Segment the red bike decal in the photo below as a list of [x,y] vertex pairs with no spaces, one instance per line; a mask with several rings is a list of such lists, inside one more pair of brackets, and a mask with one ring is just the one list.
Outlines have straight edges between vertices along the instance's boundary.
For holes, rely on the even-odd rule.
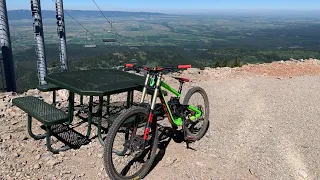
[[144,140],[147,140],[148,139],[148,135],[150,131],[150,127],[148,127],[145,129],[144,136]]
[[148,120],[151,125],[153,118],[153,114],[150,114]]

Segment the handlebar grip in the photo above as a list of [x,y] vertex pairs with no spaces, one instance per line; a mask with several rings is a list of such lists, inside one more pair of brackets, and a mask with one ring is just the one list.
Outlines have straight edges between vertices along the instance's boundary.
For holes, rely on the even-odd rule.
[[178,69],[187,69],[191,68],[191,65],[178,65]]
[[133,68],[135,66],[132,64],[126,64],[126,67],[129,68]]

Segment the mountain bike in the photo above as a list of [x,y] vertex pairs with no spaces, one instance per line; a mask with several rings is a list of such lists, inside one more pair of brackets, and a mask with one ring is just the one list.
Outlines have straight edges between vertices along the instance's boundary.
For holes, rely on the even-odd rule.
[[[181,93],[183,88],[183,84],[190,81],[188,79],[179,77],[173,77],[181,83],[177,91],[164,82],[162,77],[165,71],[173,71],[177,69],[186,69],[191,68],[191,65],[180,65],[176,67],[152,68],[143,67],[147,73],[144,86],[142,92],[142,96],[139,105],[131,107],[120,114],[114,121],[109,131],[105,140],[104,155],[104,163],[107,174],[112,179],[120,180],[123,179],[142,179],[147,174],[151,167],[155,158],[159,142],[158,127],[157,120],[167,118],[174,128],[181,128],[184,133],[184,140],[188,142],[196,141],[201,139],[207,131],[209,124],[209,104],[206,92],[201,87],[194,87],[188,90],[184,98],[183,103],[180,103]],[[166,102],[165,95],[165,89],[175,95]],[[138,71],[140,67],[128,63],[125,67]],[[146,104],[144,103],[147,94],[152,94],[151,102]],[[160,103],[156,103],[159,98]]]

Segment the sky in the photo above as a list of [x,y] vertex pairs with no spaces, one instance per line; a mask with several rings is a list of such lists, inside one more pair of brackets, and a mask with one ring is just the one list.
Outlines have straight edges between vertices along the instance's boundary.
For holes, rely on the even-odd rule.
[[[252,11],[267,10],[320,10],[320,0],[112,0],[95,0],[102,10],[111,11],[111,10],[130,11],[140,11],[173,13],[176,12],[186,12],[195,13],[208,12],[232,10],[248,10]],[[64,0],[64,9],[85,10],[98,10],[92,1],[93,0]],[[6,0],[8,10],[26,9],[30,9],[30,0]],[[52,10],[55,8],[54,3],[50,0],[41,0],[42,10]]]

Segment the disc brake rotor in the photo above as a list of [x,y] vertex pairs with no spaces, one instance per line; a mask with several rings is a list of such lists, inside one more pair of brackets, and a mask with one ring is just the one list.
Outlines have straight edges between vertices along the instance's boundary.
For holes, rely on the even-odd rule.
[[135,136],[131,141],[130,145],[130,149],[135,152],[138,151],[143,150],[143,146],[144,142],[143,136]]

